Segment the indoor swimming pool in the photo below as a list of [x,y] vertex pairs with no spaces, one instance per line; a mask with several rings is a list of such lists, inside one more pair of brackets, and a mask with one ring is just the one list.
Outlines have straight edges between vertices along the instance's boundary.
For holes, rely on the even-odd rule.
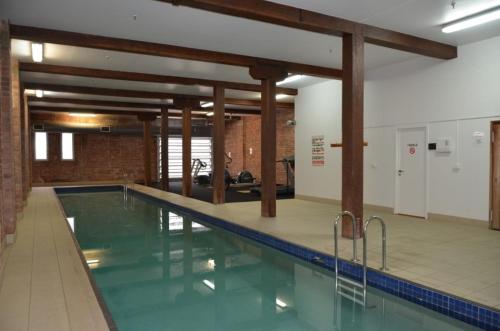
[[328,270],[194,218],[167,205],[129,190],[128,195],[118,190],[103,192],[77,192],[59,190],[58,194],[68,220],[99,290],[119,330],[362,330],[476,330],[472,326],[373,288],[369,287],[365,307],[349,298],[336,294],[334,273]]

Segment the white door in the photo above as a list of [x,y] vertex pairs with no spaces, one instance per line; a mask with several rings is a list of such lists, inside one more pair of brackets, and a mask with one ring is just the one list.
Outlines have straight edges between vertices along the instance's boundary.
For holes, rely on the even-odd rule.
[[397,172],[396,177],[397,190],[396,213],[407,215],[422,217],[427,218],[426,203],[426,128],[409,128],[398,130],[398,163],[396,169]]

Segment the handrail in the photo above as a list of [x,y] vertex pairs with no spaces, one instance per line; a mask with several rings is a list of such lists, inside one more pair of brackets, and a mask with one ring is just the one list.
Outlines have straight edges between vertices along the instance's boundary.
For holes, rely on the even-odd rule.
[[363,282],[364,294],[366,294],[367,280],[367,236],[368,232],[367,232],[369,224],[374,220],[378,220],[380,222],[382,229],[382,266],[379,270],[385,271],[387,270],[386,261],[386,226],[384,221],[381,217],[377,216],[372,216],[366,220],[364,225],[363,242]]
[[353,227],[353,257],[352,261],[354,262],[358,262],[357,255],[357,248],[356,239],[357,233],[356,220],[354,214],[348,211],[342,211],[341,213],[337,214],[334,224],[334,233],[335,255],[335,269],[336,275],[338,272],[338,261],[339,257],[338,250],[338,224],[340,220],[344,216],[348,216],[351,218]]

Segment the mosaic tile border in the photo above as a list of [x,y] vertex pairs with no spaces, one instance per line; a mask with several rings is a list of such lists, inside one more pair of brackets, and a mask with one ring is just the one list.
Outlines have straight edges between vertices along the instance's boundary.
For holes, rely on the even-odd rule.
[[[369,268],[367,274],[368,285],[409,301],[480,328],[487,330],[500,331],[500,311],[451,295]],[[211,216],[129,188],[133,193],[146,199],[172,208],[212,225],[253,240],[329,270],[334,271],[335,257],[327,254],[284,241],[267,234]],[[339,272],[361,282],[363,270],[361,265],[339,259]],[[65,188],[63,193],[73,193],[82,192],[79,188]],[[121,186],[108,187],[111,191],[122,190]],[[86,190],[84,192],[93,192]]]

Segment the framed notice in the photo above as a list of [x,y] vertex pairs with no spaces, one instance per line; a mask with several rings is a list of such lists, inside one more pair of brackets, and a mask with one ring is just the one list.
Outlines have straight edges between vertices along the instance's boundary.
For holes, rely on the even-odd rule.
[[324,135],[318,135],[312,137],[312,165],[315,166],[324,166],[325,164],[325,142]]

